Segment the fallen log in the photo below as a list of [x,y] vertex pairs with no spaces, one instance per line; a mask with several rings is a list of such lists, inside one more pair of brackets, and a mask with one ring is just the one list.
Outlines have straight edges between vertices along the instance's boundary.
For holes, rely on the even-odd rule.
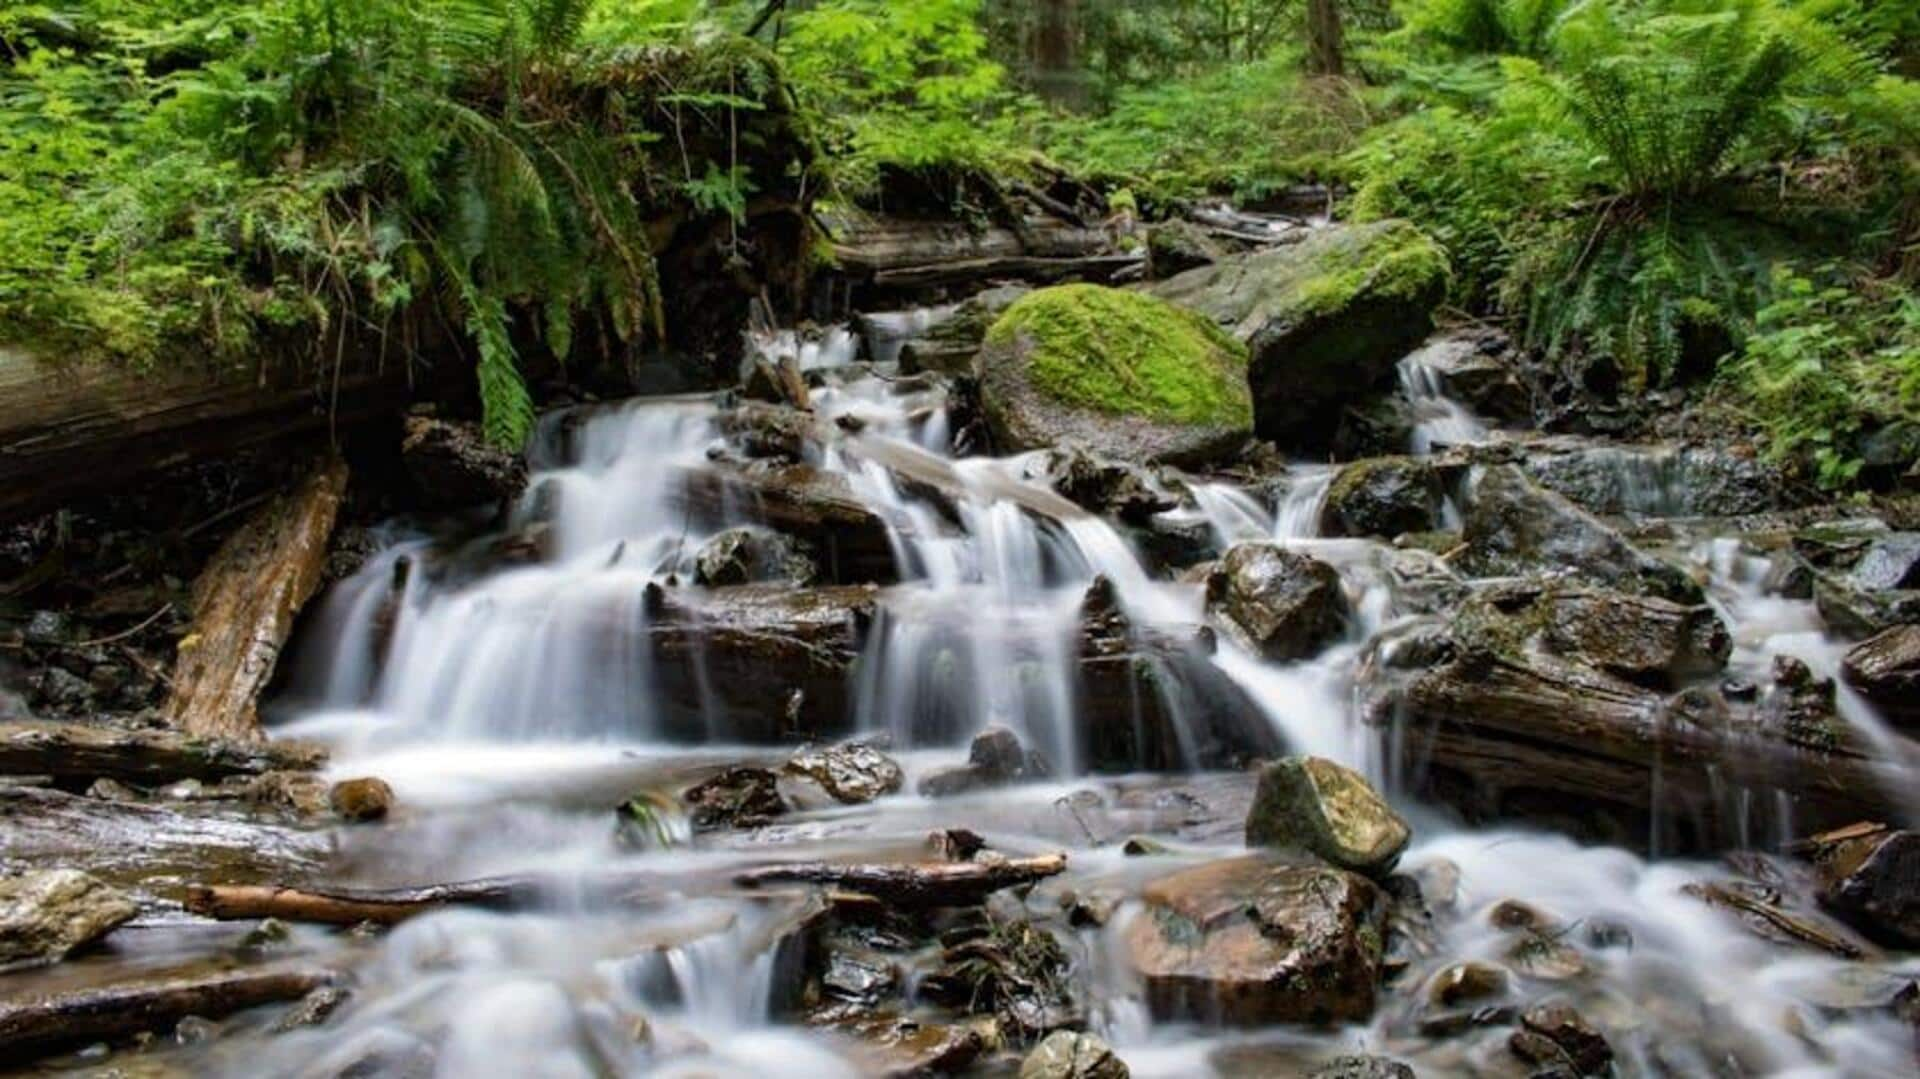
[[771,866],[738,874],[733,880],[741,887],[756,888],[772,884],[811,884],[849,890],[908,907],[957,907],[977,905],[994,892],[1032,883],[1065,871],[1067,858],[1064,852],[1036,857],[1001,861],[912,864],[861,864],[805,863]]
[[157,786],[187,779],[214,782],[233,776],[250,776],[272,771],[313,771],[326,763],[326,750],[310,743],[243,741],[194,737],[170,730],[136,730],[49,721],[0,722],[0,774],[49,776],[56,785],[83,784],[102,777],[143,786]]
[[312,890],[270,885],[196,885],[189,888],[183,903],[190,912],[218,920],[246,920],[276,918],[287,921],[336,925],[356,925],[366,921],[387,926],[449,905],[474,906],[492,909],[514,909],[534,905],[542,891],[542,881],[532,877],[505,877],[402,889],[340,889]]
[[348,482],[345,461],[333,457],[317,462],[295,488],[269,501],[223,544],[203,570],[194,587],[195,616],[189,634],[181,641],[166,713],[169,723],[190,735],[250,739],[262,737],[256,708],[299,610],[317,589],[324,571],[328,542]]
[[1615,826],[1611,840],[1646,843],[1655,823],[1665,828],[1664,842],[1707,851],[1739,842],[1748,805],[1769,807],[1776,792],[1790,799],[1795,828],[1816,830],[1866,819],[1904,819],[1914,770],[1903,761],[1870,759],[1844,744],[1823,751],[1799,745],[1727,716],[1691,716],[1678,701],[1587,667],[1550,656],[1471,653],[1419,674],[1372,717],[1378,723],[1401,715],[1396,765],[1417,787],[1476,815],[1546,817]]
[[326,363],[262,363],[257,365],[167,361],[148,371],[110,363],[53,363],[14,348],[0,347],[0,523],[56,507],[82,494],[110,491],[133,476],[262,444],[281,443],[353,424],[403,406],[410,389],[406,362],[346,359],[336,373],[329,348]]
[[1048,281],[1071,277],[1104,280],[1143,261],[1143,255],[1115,251],[1108,233],[1044,213],[1025,216],[1019,229],[1000,227],[974,229],[953,221],[874,217],[835,222],[835,263],[841,273],[858,283],[884,290],[913,290],[1007,278]]
[[299,969],[227,970],[207,974],[177,975],[148,981],[39,995],[19,994],[0,999],[0,1055],[14,1064],[67,1047],[125,1040],[146,1032],[165,1032],[190,1015],[216,1020],[254,1007],[297,1000],[313,990],[334,983],[336,976],[328,970]]
[[331,853],[331,841],[322,833],[236,818],[228,808],[193,807],[193,812],[161,805],[117,802],[40,788],[0,787],[0,866],[66,866],[86,870],[111,881],[150,881],[150,890],[159,890],[161,880],[193,879],[216,865],[225,879],[296,879],[318,868]]

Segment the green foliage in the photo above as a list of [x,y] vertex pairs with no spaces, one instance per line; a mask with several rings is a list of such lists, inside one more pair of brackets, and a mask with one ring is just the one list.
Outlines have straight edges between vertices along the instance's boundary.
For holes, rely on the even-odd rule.
[[1730,369],[1730,378],[1770,437],[1770,451],[1777,460],[1809,459],[1822,486],[1840,488],[1853,480],[1861,466],[1857,438],[1861,434],[1891,423],[1920,424],[1920,294],[1896,282],[1867,281],[1850,284],[1830,267],[1821,275],[1834,284],[1824,284],[1784,269],[1777,273],[1773,301],[1758,311],[1756,331]]
[[1302,79],[1296,58],[1281,57],[1214,71],[1189,79],[1120,92],[1110,111],[1098,116],[1056,118],[1046,141],[1048,155],[1076,173],[1124,184],[1157,201],[1212,192],[1256,199],[1306,179],[1331,175],[1336,161],[1351,148],[1371,120],[1367,104],[1354,84]]
[[1204,317],[1148,295],[1092,285],[1067,285],[1040,290],[1021,298],[1004,312],[987,333],[988,345],[1025,348],[1033,384],[1056,400],[1103,411],[1177,423],[1240,427],[1251,425],[1251,400],[1245,378],[1247,349]]

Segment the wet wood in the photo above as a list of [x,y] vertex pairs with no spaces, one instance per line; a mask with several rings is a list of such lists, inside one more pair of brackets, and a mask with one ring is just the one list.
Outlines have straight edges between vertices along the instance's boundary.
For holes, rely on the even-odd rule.
[[0,999],[0,1055],[13,1065],[64,1048],[104,1041],[116,1043],[146,1032],[165,1033],[189,1015],[215,1020],[255,1007],[298,1000],[314,989],[333,983],[336,976],[330,971],[314,969],[274,969],[266,970],[226,970],[200,974],[186,974],[126,984],[43,994],[15,994]]
[[271,771],[313,771],[326,763],[325,749],[308,743],[247,741],[196,737],[169,730],[135,730],[61,722],[17,721],[0,723],[0,774],[49,776],[57,785],[84,784],[102,777],[143,786],[159,786],[186,779],[214,782],[233,776],[255,775]]
[[157,804],[113,801],[42,788],[0,787],[0,865],[61,865],[85,870],[112,881],[140,884],[156,892],[170,892],[168,881],[216,876],[222,880],[299,879],[319,868],[332,851],[326,834],[248,819],[232,805],[200,803]]
[[1033,883],[1064,871],[1068,860],[1064,852],[1036,857],[999,861],[911,864],[863,864],[801,863],[773,866],[741,873],[734,878],[737,884],[751,888],[777,884],[813,884],[863,893],[888,902],[914,907],[959,907],[976,905],[996,891]]
[[1144,262],[1141,254],[1116,252],[1106,230],[1086,227],[1054,215],[1035,214],[1024,217],[1019,229],[1000,227],[973,229],[952,221],[873,217],[836,223],[835,259],[840,272],[857,281],[885,289],[913,290],[1011,277],[1047,282],[1075,276],[1102,281]]
[[1423,790],[1479,816],[1514,816],[1557,805],[1561,814],[1621,823],[1616,840],[1646,842],[1646,815],[1653,809],[1687,834],[1673,837],[1694,850],[1720,849],[1738,841],[1744,804],[1770,806],[1776,792],[1791,798],[1794,824],[1809,829],[1836,827],[1862,819],[1898,819],[1900,794],[1914,781],[1913,769],[1902,762],[1869,758],[1844,747],[1826,751],[1804,748],[1727,717],[1688,717],[1665,696],[1580,665],[1546,656],[1508,657],[1472,655],[1418,675],[1396,699],[1405,710],[1397,764]]
[[331,456],[316,462],[297,486],[264,504],[225,542],[202,571],[194,590],[195,615],[190,631],[180,644],[166,715],[170,724],[192,736],[259,739],[258,698],[267,686],[297,614],[322,580],[330,535],[348,483],[345,461]]
[[531,877],[505,877],[415,888],[378,890],[360,889],[311,890],[284,886],[198,885],[190,888],[183,903],[193,913],[219,920],[243,920],[277,918],[285,921],[337,925],[355,925],[365,922],[389,925],[450,905],[475,906],[498,909],[512,909],[534,905],[541,891],[541,881]]
[[1829,929],[1817,923],[1813,918],[1790,911],[1740,885],[1697,882],[1683,886],[1682,891],[1707,904],[1735,912],[1743,923],[1759,936],[1780,943],[1793,943],[1820,950],[1844,959],[1862,959],[1876,954],[1875,950],[1850,938],[1838,929]]
[[333,363],[233,364],[169,360],[148,371],[110,363],[58,363],[12,347],[0,347],[0,522],[19,519],[91,493],[112,492],[133,476],[254,446],[317,438],[401,406],[410,391],[407,365],[399,359],[346,360],[336,373]]

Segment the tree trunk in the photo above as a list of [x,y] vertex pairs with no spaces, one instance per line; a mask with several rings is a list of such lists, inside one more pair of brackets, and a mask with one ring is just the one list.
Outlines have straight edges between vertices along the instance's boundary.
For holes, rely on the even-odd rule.
[[1078,68],[1078,51],[1077,0],[1041,0],[1038,25],[1035,37],[1035,86],[1043,98],[1061,106],[1077,109],[1084,104],[1084,81]]
[[46,775],[59,784],[84,784],[103,777],[144,786],[158,786],[186,779],[215,782],[228,777],[287,770],[308,771],[323,766],[327,754],[318,747],[295,742],[264,743],[192,738],[173,731],[125,730],[88,724],[21,721],[0,723],[0,775]]
[[126,1039],[145,1032],[167,1032],[188,1015],[214,1020],[260,1005],[298,1000],[314,989],[333,983],[335,976],[329,971],[306,969],[223,971],[36,996],[23,994],[0,1002],[0,1054],[14,1065],[65,1047]]
[[195,618],[189,634],[181,642],[166,714],[171,725],[192,736],[252,739],[261,737],[257,712],[258,697],[267,686],[296,615],[321,582],[330,534],[348,481],[345,462],[336,457],[317,462],[295,490],[283,493],[258,510],[213,556],[194,586]]
[[1344,74],[1343,51],[1343,29],[1337,0],[1307,0],[1306,10],[1308,43],[1307,68],[1309,74],[1317,76],[1339,76]]

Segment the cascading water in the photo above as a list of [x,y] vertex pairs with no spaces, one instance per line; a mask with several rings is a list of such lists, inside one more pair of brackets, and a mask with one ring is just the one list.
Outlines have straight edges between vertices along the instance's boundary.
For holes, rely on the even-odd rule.
[[1397,368],[1401,389],[1414,414],[1412,449],[1415,454],[1425,455],[1440,447],[1473,444],[1486,441],[1490,435],[1489,427],[1468,408],[1446,392],[1443,374],[1437,361],[1441,355],[1458,347],[1456,343],[1443,338],[1427,345],[1403,358]]
[[[875,1068],[844,1037],[798,1028],[775,1014],[787,909],[728,889],[731,872],[769,857],[883,861],[920,857],[928,830],[965,823],[1005,850],[1069,849],[1075,890],[1131,892],[1149,876],[1240,852],[1237,820],[1187,839],[1178,821],[1195,799],[1180,777],[1089,778],[1084,729],[1118,717],[1084,715],[1075,663],[1081,603],[1096,575],[1110,581],[1129,615],[1157,625],[1199,621],[1200,586],[1157,580],[1120,529],[1048,490],[1039,458],[954,459],[942,387],[843,364],[853,353],[836,345],[811,360],[817,445],[807,464],[836,479],[885,527],[901,581],[880,590],[848,688],[848,730],[887,735],[912,777],[991,725],[1009,726],[1054,763],[1056,778],[949,803],[903,795],[798,815],[775,828],[690,841],[682,824],[642,851],[615,846],[604,808],[639,791],[668,791],[757,751],[667,744],[655,714],[656,674],[646,642],[650,586],[689,592],[693,552],[722,527],[759,521],[751,499],[695,521],[680,494],[727,452],[716,400],[653,400],[547,418],[531,456],[536,475],[501,536],[454,547],[408,532],[330,595],[303,657],[293,728],[334,741],[338,773],[386,776],[409,814],[397,828],[348,852],[371,881],[453,879],[533,870],[558,878],[551,908],[515,915],[448,910],[418,918],[374,944],[314,944],[365,952],[355,1002],[332,1028],[261,1042],[232,1037],[201,1058],[210,1071],[333,1074],[371,1059],[449,1074],[870,1074]],[[1401,798],[1418,838],[1402,869],[1458,868],[1453,918],[1434,945],[1442,957],[1498,959],[1506,939],[1488,924],[1487,907],[1516,898],[1595,938],[1581,975],[1549,987],[1612,1029],[1624,1074],[1902,1074],[1910,1059],[1895,1021],[1875,1011],[1815,1006],[1847,991],[1848,979],[1912,977],[1913,964],[1869,966],[1776,950],[1679,889],[1714,870],[1511,828],[1471,829]],[[1296,750],[1346,761],[1391,787],[1379,734],[1356,719],[1355,676],[1368,642],[1421,608],[1415,572],[1439,559],[1366,540],[1318,538],[1332,466],[1297,465],[1275,504],[1225,481],[1182,478],[1193,504],[1172,514],[1205,520],[1217,544],[1272,539],[1336,567],[1353,614],[1346,636],[1309,661],[1271,664],[1223,636],[1211,659]],[[1068,939],[1093,1030],[1110,1040],[1138,1077],[1206,1074],[1253,1041],[1314,1057],[1357,1047],[1407,1056],[1426,1074],[1505,1074],[1485,1044],[1411,1035],[1415,991],[1395,994],[1370,1023],[1331,1032],[1290,1029],[1251,1035],[1154,1023],[1122,943],[1131,908]],[[1782,650],[1830,671],[1835,657],[1809,604],[1768,599],[1735,548],[1709,543],[1697,553],[1736,640],[1734,674],[1752,678]],[[1415,354],[1400,369],[1421,421],[1415,451],[1490,437]],[[610,872],[646,882],[647,899],[611,912],[566,887]],[[1158,827],[1182,836],[1155,858],[1120,857],[1119,840]]]

